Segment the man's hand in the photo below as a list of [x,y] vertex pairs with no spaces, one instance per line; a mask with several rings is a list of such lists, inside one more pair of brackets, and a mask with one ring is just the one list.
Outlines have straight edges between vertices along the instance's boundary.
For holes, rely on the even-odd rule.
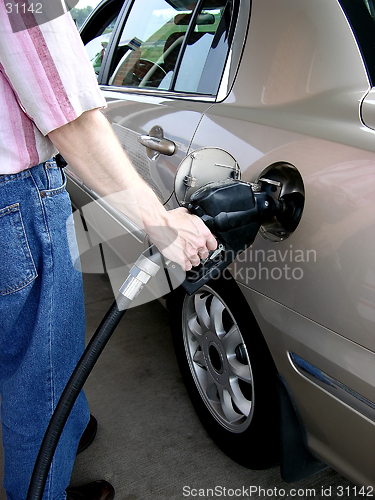
[[165,257],[177,263],[186,271],[198,265],[201,259],[206,259],[210,251],[215,250],[217,246],[216,240],[208,229],[198,216],[192,215],[184,208],[178,208],[165,213],[166,225],[152,226],[144,227],[148,235]]

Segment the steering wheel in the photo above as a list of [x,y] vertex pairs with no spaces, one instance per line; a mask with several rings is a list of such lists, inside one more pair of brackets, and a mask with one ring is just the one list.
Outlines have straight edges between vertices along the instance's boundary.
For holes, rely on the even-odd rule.
[[138,87],[147,87],[145,86],[157,87],[166,75],[167,74],[163,67],[157,63],[144,59],[140,59],[136,65],[141,64],[142,69],[147,68],[143,75]]

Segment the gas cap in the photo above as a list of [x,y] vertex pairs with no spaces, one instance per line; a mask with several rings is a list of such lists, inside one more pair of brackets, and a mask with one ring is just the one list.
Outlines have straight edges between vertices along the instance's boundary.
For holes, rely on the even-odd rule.
[[175,195],[180,206],[187,206],[192,195],[195,191],[211,182],[232,179],[240,179],[241,175],[239,166],[235,158],[226,151],[215,147],[208,147],[195,150],[190,153],[185,158],[180,164],[176,173],[175,180]]

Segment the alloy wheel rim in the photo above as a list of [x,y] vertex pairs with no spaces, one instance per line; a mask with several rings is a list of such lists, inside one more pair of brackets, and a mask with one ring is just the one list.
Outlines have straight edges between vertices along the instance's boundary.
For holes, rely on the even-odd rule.
[[206,286],[191,296],[186,296],[183,309],[183,337],[185,350],[193,378],[203,400],[210,412],[219,423],[229,431],[239,433],[244,431],[249,425],[252,419],[254,404],[254,392],[252,371],[246,347],[239,328],[231,312],[214,290]]

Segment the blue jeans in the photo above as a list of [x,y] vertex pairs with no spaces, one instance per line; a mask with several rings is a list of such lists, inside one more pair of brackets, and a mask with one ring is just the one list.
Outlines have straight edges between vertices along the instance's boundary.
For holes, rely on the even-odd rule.
[[[76,248],[74,226],[67,224],[71,209],[69,197],[65,189],[65,177],[63,171],[53,162],[47,162],[17,174],[0,176],[0,377],[1,413],[4,453],[4,486],[9,500],[25,500],[33,468],[46,428],[63,389],[83,351],[85,328],[83,294],[81,273],[74,269],[70,249]],[[89,412],[85,396],[81,393],[65,427],[55,454],[47,481],[43,499],[65,499],[65,490],[68,485],[79,440],[89,420]]]

